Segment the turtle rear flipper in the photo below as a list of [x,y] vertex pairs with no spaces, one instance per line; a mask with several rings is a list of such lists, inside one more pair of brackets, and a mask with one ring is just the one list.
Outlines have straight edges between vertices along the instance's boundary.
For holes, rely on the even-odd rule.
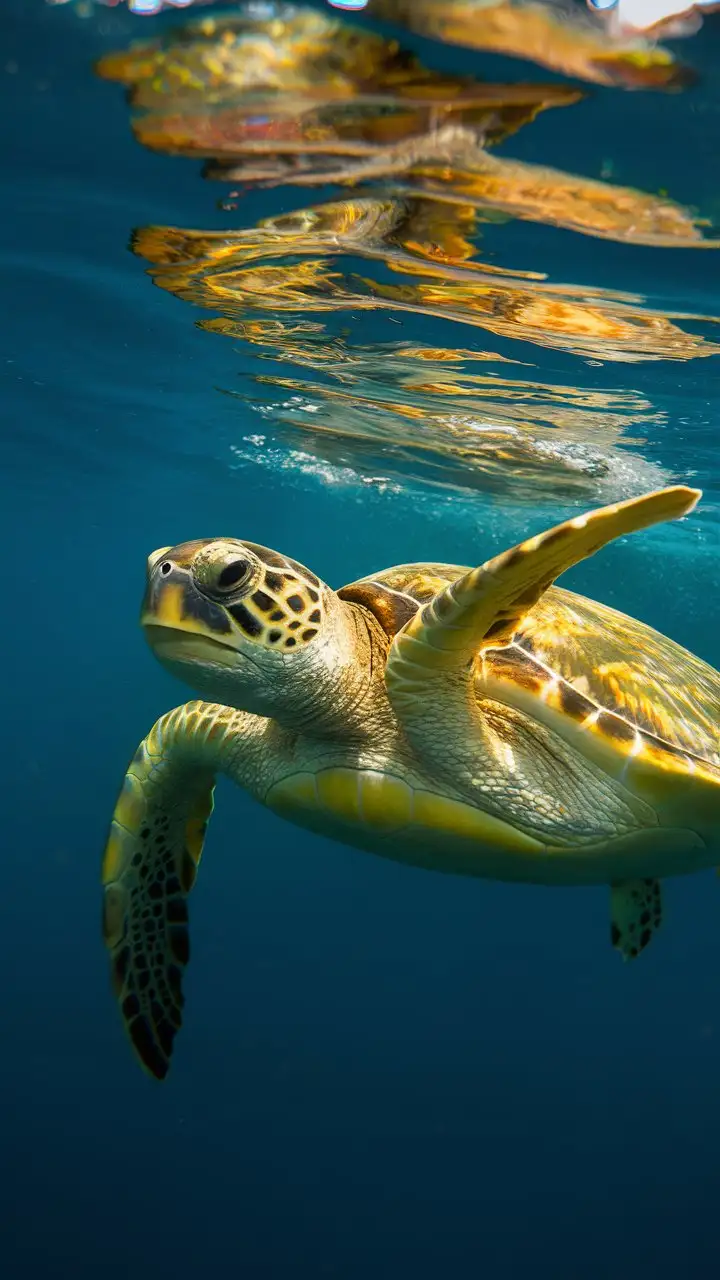
[[649,944],[662,922],[662,899],[660,882],[652,877],[614,883],[611,887],[611,938],[613,947],[620,951],[625,960],[637,957]]

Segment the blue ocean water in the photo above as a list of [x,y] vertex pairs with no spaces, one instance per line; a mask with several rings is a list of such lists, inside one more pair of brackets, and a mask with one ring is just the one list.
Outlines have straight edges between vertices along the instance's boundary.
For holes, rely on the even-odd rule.
[[[209,312],[154,286],[129,237],[148,225],[222,232],[347,196],[342,187],[249,189],[234,211],[218,205],[229,188],[202,181],[199,160],[145,149],[132,135],[123,90],[93,74],[96,59],[183,20],[176,14],[138,20],[121,10],[78,12],[33,0],[3,0],[0,91],[6,131],[2,177],[3,385],[4,815],[0,942],[2,973],[0,1273],[5,1277],[289,1277],[604,1280],[716,1276],[720,1130],[720,886],[712,873],[667,882],[664,929],[637,963],[624,965],[610,946],[606,889],[542,889],[434,876],[370,857],[288,826],[222,781],[191,908],[193,949],[184,1025],[168,1080],[160,1087],[138,1071],[114,1005],[100,929],[99,861],[126,760],[157,717],[187,696],[148,653],[137,624],[147,552],[190,538],[227,534],[281,548],[336,586],[389,564],[426,559],[472,564],[577,510],[677,479],[701,485],[705,499],[689,520],[621,541],[567,575],[567,585],[648,621],[719,667],[718,358],[603,360],[429,314],[345,309],[353,349],[368,345],[376,383],[384,381],[376,343],[468,348],[525,363],[492,371],[549,387],[634,397],[646,403],[622,429],[636,444],[603,443],[603,467],[574,490],[537,472],[479,471],[463,456],[382,437],[361,450],[346,438],[332,448],[282,424],[284,392],[256,378],[299,374],[253,346],[196,326]],[[697,86],[680,95],[593,86],[578,105],[547,112],[498,146],[496,154],[657,192],[719,218],[720,26],[714,18],[676,50],[701,73]],[[541,272],[588,298],[593,287],[641,297],[638,308],[698,317],[675,326],[716,343],[720,290],[717,251],[619,242],[513,217],[482,225],[480,256],[503,269]],[[540,67],[406,36],[427,66],[503,82],[574,83]],[[392,284],[398,272],[361,261],[347,268]],[[315,414],[334,413],[316,387]]]

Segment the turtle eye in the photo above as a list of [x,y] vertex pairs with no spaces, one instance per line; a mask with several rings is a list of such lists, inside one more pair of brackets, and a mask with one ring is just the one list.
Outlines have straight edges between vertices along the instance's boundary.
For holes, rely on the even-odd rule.
[[229,593],[247,581],[252,572],[252,566],[250,562],[240,558],[226,564],[218,576],[216,584],[217,590],[224,593]]

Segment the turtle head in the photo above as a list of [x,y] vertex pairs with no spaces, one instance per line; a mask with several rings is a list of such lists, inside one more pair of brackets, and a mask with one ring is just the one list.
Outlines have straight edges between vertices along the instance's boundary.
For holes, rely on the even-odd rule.
[[196,540],[154,552],[147,561],[147,582],[140,620],[150,647],[163,665],[206,699],[286,722],[304,721],[304,710],[331,698],[342,668],[352,657],[344,606],[332,590],[298,562],[254,543],[228,538]]

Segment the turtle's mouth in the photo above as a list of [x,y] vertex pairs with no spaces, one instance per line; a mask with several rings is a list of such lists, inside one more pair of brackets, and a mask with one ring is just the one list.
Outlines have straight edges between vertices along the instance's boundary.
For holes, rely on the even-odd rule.
[[163,578],[153,573],[148,584],[140,615],[140,621],[152,650],[160,660],[176,663],[203,663],[226,667],[237,661],[237,650],[233,642],[233,627],[223,608],[200,593],[184,570],[171,568],[171,572]]
[[217,665],[232,666],[231,657],[237,661],[237,651],[233,645],[199,632],[152,621],[142,620],[142,627],[149,645],[158,658],[164,658],[177,662],[207,662]]

